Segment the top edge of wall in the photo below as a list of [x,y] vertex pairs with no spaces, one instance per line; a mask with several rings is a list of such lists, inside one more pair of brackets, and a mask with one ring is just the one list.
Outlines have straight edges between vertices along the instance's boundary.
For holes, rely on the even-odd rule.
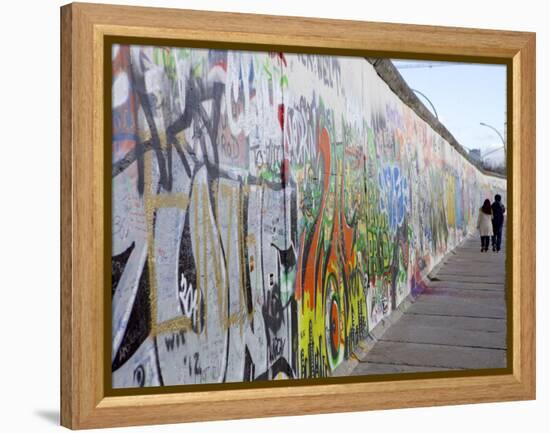
[[397,69],[389,59],[367,57],[366,60],[372,65],[376,72],[386,83],[395,94],[423,120],[458,152],[463,157],[481,172],[485,175],[503,179],[507,179],[505,175],[487,170],[480,166],[479,162],[470,157],[469,155],[451,133],[427,108],[411,89]]

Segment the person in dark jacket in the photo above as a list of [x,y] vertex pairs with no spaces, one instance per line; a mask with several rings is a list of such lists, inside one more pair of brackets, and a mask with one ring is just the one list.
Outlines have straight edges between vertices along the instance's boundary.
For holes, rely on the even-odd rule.
[[495,194],[495,200],[491,206],[492,208],[493,218],[492,222],[493,226],[492,247],[493,251],[499,252],[501,248],[502,231],[504,219],[505,207],[501,202],[501,197],[499,194]]

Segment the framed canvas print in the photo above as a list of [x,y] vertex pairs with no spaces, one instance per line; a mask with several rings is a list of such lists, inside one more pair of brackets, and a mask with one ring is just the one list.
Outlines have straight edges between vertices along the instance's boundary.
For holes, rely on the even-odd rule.
[[535,398],[535,39],[532,33],[72,3],[61,8],[61,198],[61,423],[69,429],[530,399]]

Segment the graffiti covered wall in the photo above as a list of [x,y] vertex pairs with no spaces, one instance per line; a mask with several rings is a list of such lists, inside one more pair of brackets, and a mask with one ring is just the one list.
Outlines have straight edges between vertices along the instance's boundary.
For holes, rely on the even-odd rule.
[[477,211],[483,200],[505,190],[505,180],[483,175],[393,94],[367,61],[361,58],[115,45],[112,54],[112,378],[114,388],[329,376],[334,368],[351,354],[357,344],[409,294],[421,292],[425,274],[475,227]]

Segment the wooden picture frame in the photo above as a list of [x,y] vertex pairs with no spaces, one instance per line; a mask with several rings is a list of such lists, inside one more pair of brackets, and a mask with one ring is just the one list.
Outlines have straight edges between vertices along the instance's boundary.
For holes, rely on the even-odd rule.
[[[61,7],[61,394],[61,424],[72,429],[352,411],[531,399],[535,399],[535,35],[531,33],[274,16],[75,3]],[[152,38],[201,44],[209,43],[227,47],[276,48],[269,51],[285,51],[445,60],[494,61],[508,65],[510,72],[508,95],[508,194],[510,206],[508,271],[510,336],[512,365],[507,374],[388,379],[342,383],[325,383],[296,386],[288,382],[272,387],[202,390],[141,395],[106,395],[104,353],[111,348],[104,340],[105,315],[104,282],[105,267],[104,250],[106,220],[105,179],[104,114],[104,93],[105,39],[112,36],[134,38]]]

